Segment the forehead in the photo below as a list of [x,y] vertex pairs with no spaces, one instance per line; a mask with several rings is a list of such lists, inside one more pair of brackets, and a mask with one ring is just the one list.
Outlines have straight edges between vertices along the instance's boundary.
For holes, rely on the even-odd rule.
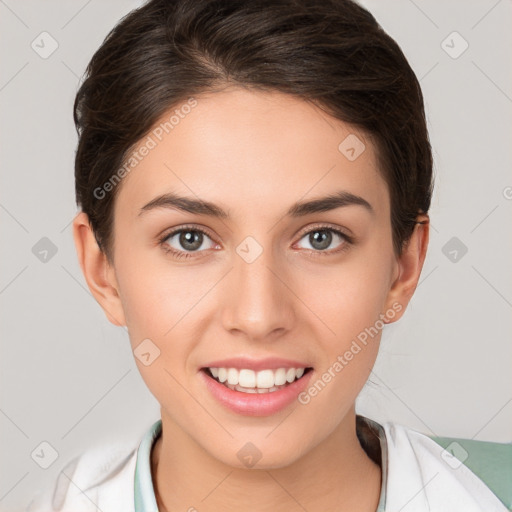
[[235,88],[220,92],[203,94],[172,108],[161,117],[147,136],[143,137],[134,150],[138,155],[136,164],[125,174],[115,208],[123,211],[123,217],[135,218],[143,206],[156,197],[165,193],[174,193],[223,205],[233,214],[246,215],[259,212],[278,213],[301,199],[312,198],[343,190],[366,199],[377,212],[385,213],[389,207],[387,187],[378,169],[375,146],[363,132],[330,116],[311,103],[296,97],[276,92],[258,92]]

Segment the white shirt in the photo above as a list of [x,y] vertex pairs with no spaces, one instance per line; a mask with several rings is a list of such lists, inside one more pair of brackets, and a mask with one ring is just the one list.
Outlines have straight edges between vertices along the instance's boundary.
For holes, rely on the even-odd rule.
[[[363,420],[373,429],[380,444],[382,479],[381,493],[377,512],[509,512],[507,508],[485,484],[467,467],[427,436],[400,424],[387,422],[381,425],[370,419],[357,415],[358,428]],[[151,450],[155,441],[161,435],[161,420],[157,420],[145,434],[140,444],[99,446],[84,453],[62,469],[53,489],[43,490],[26,512],[98,512],[158,512],[151,477]]]

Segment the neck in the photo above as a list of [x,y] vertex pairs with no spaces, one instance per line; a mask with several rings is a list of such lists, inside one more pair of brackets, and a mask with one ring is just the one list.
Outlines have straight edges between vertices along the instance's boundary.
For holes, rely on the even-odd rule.
[[153,481],[159,512],[170,512],[176,510],[199,510],[203,512],[223,510],[227,512],[241,510],[286,512],[303,509],[313,512],[319,511],[326,512],[375,512],[379,501],[381,482],[381,469],[368,456],[361,446],[356,433],[355,411],[353,407],[335,430],[325,439],[302,457],[289,466],[269,469],[241,469],[226,465],[211,456],[169,418],[162,413],[162,434],[154,445],[151,457]]

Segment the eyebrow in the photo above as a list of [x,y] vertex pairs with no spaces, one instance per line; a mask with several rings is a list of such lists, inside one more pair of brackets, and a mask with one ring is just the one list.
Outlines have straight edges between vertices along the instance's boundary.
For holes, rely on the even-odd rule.
[[[173,193],[166,193],[155,198],[140,209],[138,216],[141,216],[145,212],[159,208],[167,208],[186,212],[194,214],[210,216],[215,218],[224,219],[230,219],[230,214],[214,203],[193,198],[180,196]],[[370,203],[363,198],[346,191],[339,191],[324,197],[303,202],[297,202],[291,206],[285,215],[294,218],[302,217],[310,214],[328,211],[338,208],[356,205],[364,207],[367,211],[373,215],[376,213]]]

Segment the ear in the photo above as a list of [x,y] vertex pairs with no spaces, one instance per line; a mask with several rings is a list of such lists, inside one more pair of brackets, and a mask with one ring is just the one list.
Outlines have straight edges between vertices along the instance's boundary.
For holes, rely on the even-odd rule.
[[73,221],[73,234],[78,260],[88,286],[91,292],[104,311],[109,321],[113,324],[119,326],[125,326],[125,317],[118,291],[118,286],[113,266],[110,265],[105,254],[100,250],[87,216],[84,212],[79,212]]
[[394,279],[387,297],[386,306],[388,311],[392,310],[396,312],[392,319],[388,319],[387,323],[391,323],[397,321],[403,314],[416,289],[423,266],[426,255],[429,239],[429,217],[426,213],[418,216],[416,225],[410,239],[404,247],[402,253],[396,260],[396,267],[394,273]]

